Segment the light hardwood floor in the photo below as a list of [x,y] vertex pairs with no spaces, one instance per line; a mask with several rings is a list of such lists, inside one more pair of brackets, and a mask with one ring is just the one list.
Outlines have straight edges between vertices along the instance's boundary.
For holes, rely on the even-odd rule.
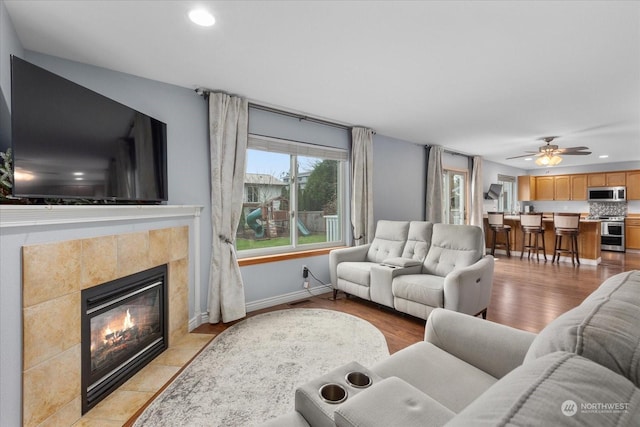
[[[621,272],[640,268],[640,253],[626,253],[602,252],[602,262],[599,266],[582,265],[573,267],[570,263],[551,264],[550,259],[546,263],[514,257],[508,258],[504,255],[497,255],[491,301],[488,311],[488,320],[533,332],[538,332],[547,324],[561,314],[576,306],[608,277]],[[341,291],[335,301],[330,300],[330,294],[309,297],[297,302],[275,306],[270,308],[249,313],[250,316],[270,311],[300,307],[333,309],[360,317],[370,322],[384,333],[391,353],[423,339],[425,321],[402,314],[370,302],[354,297],[347,298]],[[232,324],[204,325],[197,328],[194,332],[207,333],[220,333]]]

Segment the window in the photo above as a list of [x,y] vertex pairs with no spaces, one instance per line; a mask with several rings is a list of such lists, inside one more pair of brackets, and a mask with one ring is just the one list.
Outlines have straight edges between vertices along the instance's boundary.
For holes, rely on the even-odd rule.
[[498,202],[498,210],[504,212],[509,212],[509,213],[517,211],[515,204],[515,186],[516,178],[512,176],[509,176],[498,174],[498,183],[502,185],[502,191],[499,197]]
[[467,188],[468,184],[467,171],[446,169],[443,172],[443,201],[444,213],[443,222],[449,224],[467,224],[467,219],[468,193]]
[[247,202],[259,202],[259,186],[257,185],[252,185],[249,183],[245,182],[247,194]]
[[328,247],[344,243],[342,224],[344,216],[344,180],[347,152],[343,150],[284,140],[250,135],[247,153],[243,210],[236,238],[236,246],[241,257]]

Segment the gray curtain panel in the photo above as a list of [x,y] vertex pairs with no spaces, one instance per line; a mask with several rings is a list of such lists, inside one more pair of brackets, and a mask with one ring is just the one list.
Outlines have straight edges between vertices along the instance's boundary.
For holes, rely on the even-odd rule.
[[243,191],[248,129],[248,100],[219,93],[210,93],[209,98],[209,116],[211,180],[211,209],[213,233],[208,302],[209,323],[230,322],[246,316],[244,287],[235,249],[235,235],[240,219],[243,200]]
[[471,206],[470,225],[474,225],[483,227],[483,184],[482,167],[483,161],[481,156],[474,156],[472,159],[471,182]]
[[441,223],[443,220],[443,175],[442,159],[443,147],[434,145],[429,148],[426,183],[426,220],[435,223]]
[[364,128],[354,127],[352,133],[351,165],[352,181],[351,208],[351,221],[353,229],[353,233],[356,245],[360,245],[370,243],[374,236],[375,229],[373,211],[373,197],[372,193],[373,189],[373,130]]

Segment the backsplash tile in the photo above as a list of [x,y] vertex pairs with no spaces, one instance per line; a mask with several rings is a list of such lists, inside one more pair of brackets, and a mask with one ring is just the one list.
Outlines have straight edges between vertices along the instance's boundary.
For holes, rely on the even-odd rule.
[[589,216],[627,216],[627,203],[621,202],[589,202]]

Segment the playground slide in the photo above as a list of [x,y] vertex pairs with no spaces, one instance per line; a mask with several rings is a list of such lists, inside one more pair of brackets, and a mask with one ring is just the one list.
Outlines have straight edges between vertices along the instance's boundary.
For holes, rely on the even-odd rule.
[[297,226],[302,235],[307,236],[311,234],[310,232],[302,222],[299,218],[297,221]]
[[258,222],[262,215],[261,208],[259,208],[249,213],[246,218],[246,222],[249,227],[255,231],[256,238],[260,238],[264,237],[264,229],[263,225]]
[[[257,220],[260,220],[262,216],[261,208],[257,208],[246,216],[246,222],[249,227],[254,230],[256,238],[263,238],[265,233],[264,226]],[[307,236],[311,234],[311,233],[306,227],[300,219],[297,219],[297,225],[298,229],[302,235]]]

